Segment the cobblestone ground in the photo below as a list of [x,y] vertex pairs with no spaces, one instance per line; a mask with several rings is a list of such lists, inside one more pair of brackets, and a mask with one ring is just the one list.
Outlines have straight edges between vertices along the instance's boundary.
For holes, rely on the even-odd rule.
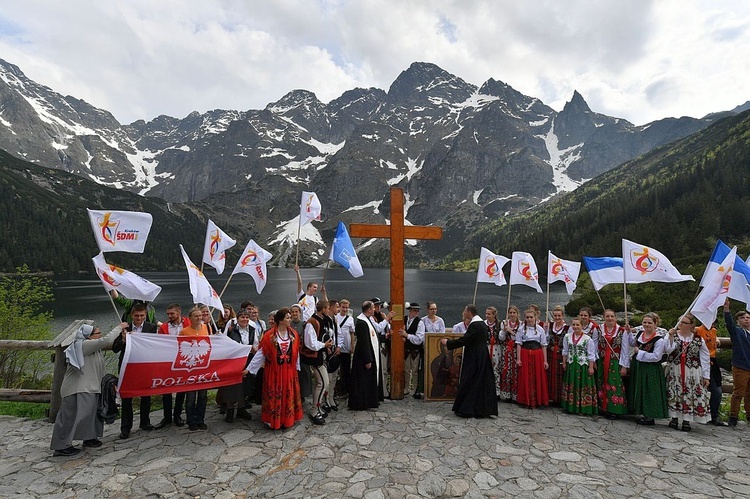
[[[558,409],[529,410],[501,402],[499,419],[459,419],[450,412],[450,403],[420,402],[409,397],[401,401],[387,401],[377,410],[353,413],[344,408],[330,415],[326,426],[314,426],[307,420],[286,431],[270,431],[257,421],[225,423],[215,407],[208,407],[208,431],[194,432],[172,426],[148,433],[136,429],[128,440],[118,440],[119,421],[106,427],[103,447],[85,450],[71,458],[54,457],[48,448],[52,427],[51,423],[0,416],[0,497],[358,497],[370,498],[514,496],[552,498],[565,497],[750,497],[750,428],[743,422],[735,429],[696,425],[691,433],[672,430],[662,420],[652,427],[639,427],[632,421],[566,415]],[[160,413],[152,413],[152,423],[160,421]],[[257,407],[250,411],[257,420]]]

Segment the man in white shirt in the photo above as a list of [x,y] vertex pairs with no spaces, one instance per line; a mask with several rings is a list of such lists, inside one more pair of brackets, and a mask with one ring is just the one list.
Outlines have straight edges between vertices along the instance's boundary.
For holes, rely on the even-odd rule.
[[318,284],[315,282],[310,282],[308,283],[305,291],[303,293],[303,285],[301,276],[299,266],[295,265],[294,269],[295,269],[297,280],[297,292],[296,297],[297,303],[302,307],[302,312],[303,320],[306,321],[315,313],[316,309],[317,298],[315,295],[318,289]]
[[408,303],[407,301],[406,308],[408,311],[408,316],[404,318],[404,325],[399,331],[399,335],[404,341],[404,351],[405,359],[404,364],[406,387],[405,394],[408,394],[412,386],[415,386],[414,399],[421,399],[423,390],[423,347],[425,335],[425,326],[422,320],[419,318],[420,308],[419,304],[414,302]]
[[324,409],[327,394],[329,377],[325,361],[325,357],[333,347],[333,341],[325,326],[327,322],[325,318],[328,312],[328,301],[319,301],[316,306],[316,311],[306,323],[304,333],[304,344],[301,354],[301,360],[311,366],[315,382],[312,403],[314,414],[309,414],[311,421],[317,425],[323,425],[328,414]]
[[348,395],[350,390],[351,376],[351,355],[353,351],[355,334],[355,319],[349,315],[350,302],[346,299],[342,299],[339,304],[339,312],[334,318],[339,328],[338,341],[339,354],[341,359],[340,371],[340,388],[338,392],[339,395]]

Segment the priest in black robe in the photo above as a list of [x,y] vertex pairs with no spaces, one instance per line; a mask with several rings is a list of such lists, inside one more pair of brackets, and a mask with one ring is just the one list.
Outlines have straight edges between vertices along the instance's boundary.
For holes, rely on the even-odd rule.
[[487,347],[488,331],[486,323],[478,316],[476,306],[467,304],[463,312],[464,320],[471,320],[466,332],[462,337],[450,340],[444,337],[441,341],[449,350],[464,347],[464,354],[459,383],[453,409],[457,416],[483,418],[498,414],[495,390],[495,382],[492,365]]
[[351,383],[351,390],[349,395],[348,406],[350,410],[364,410],[378,407],[380,402],[383,398],[383,392],[379,382],[381,378],[380,373],[382,368],[379,352],[379,346],[377,334],[370,320],[375,308],[371,301],[365,301],[362,306],[362,313],[356,318],[355,327],[356,344],[352,358]]

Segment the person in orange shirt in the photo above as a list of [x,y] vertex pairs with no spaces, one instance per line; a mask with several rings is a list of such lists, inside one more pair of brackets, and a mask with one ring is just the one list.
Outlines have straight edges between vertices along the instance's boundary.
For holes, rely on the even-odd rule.
[[709,386],[710,398],[709,405],[711,417],[709,423],[718,426],[726,426],[726,423],[719,420],[719,409],[722,399],[722,378],[721,371],[716,358],[716,354],[720,341],[717,337],[716,324],[715,320],[709,329],[704,325],[698,326],[695,330],[696,335],[703,339],[709,351],[710,361],[710,381]]
[[[188,427],[191,431],[206,430],[207,427],[204,422],[207,402],[207,389],[187,392],[185,402],[185,409]],[[200,307],[196,306],[190,310],[189,315],[190,325],[182,329],[179,334],[181,336],[208,336],[209,334],[206,325],[202,321],[202,312]]]

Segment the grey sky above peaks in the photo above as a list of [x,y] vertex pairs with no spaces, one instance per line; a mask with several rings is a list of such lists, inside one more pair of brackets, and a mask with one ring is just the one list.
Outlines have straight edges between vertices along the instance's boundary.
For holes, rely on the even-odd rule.
[[263,108],[293,89],[308,89],[325,103],[356,87],[387,88],[414,61],[430,62],[477,86],[491,78],[506,82],[520,92],[538,98],[559,111],[577,89],[594,111],[642,124],[669,116],[702,116],[711,112],[728,110],[750,99],[750,2],[705,0],[560,1],[474,0],[362,0],[186,1],[114,0],[110,2],[29,0],[4,3],[0,16],[0,57],[18,66],[30,78],[58,92],[76,97],[112,112],[122,124],[165,114],[181,118],[194,110]]

